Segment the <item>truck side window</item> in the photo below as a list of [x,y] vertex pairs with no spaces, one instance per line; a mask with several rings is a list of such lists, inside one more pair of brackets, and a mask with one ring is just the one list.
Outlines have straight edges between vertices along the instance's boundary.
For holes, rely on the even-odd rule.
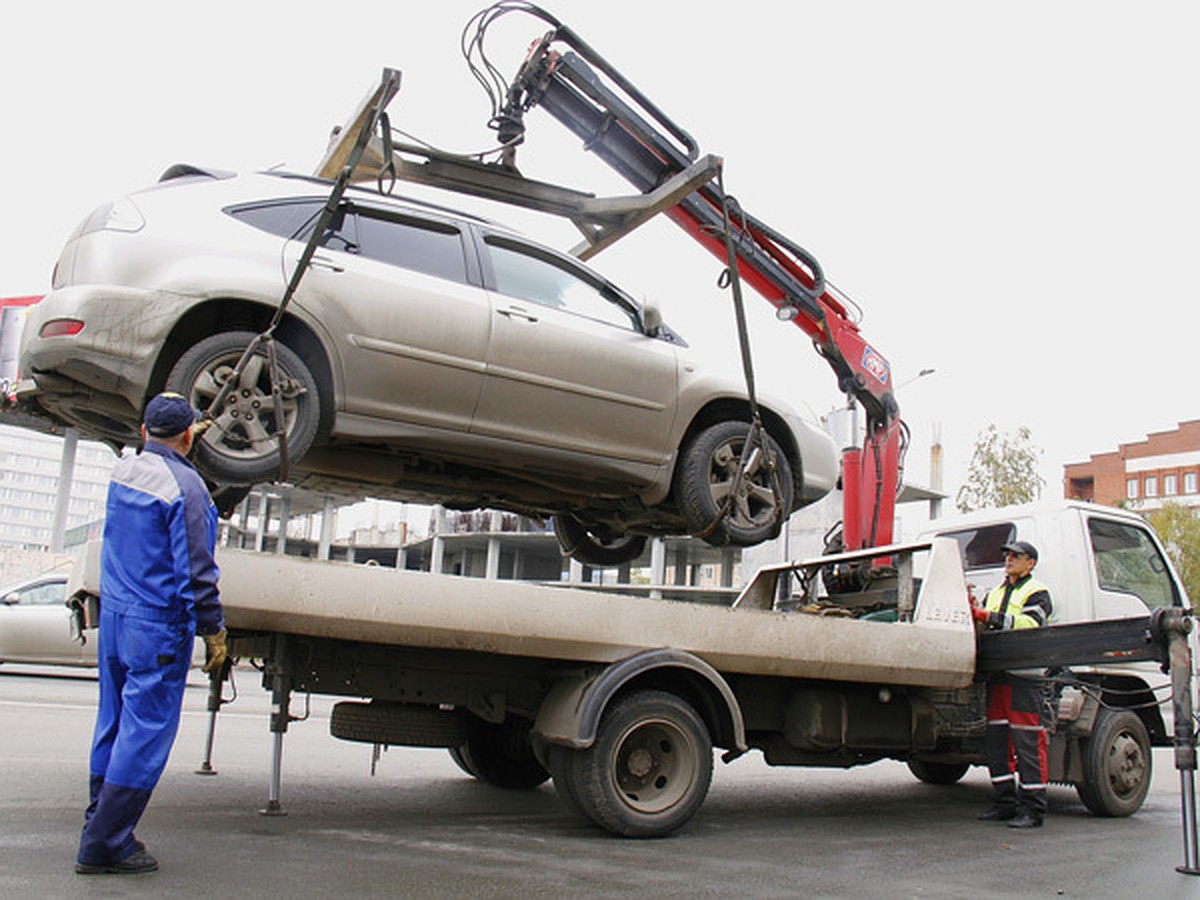
[[1016,527],[1011,523],[1002,523],[940,534],[939,536],[954,539],[958,544],[965,570],[1002,567],[1004,563],[1002,546],[1016,538]]
[[1137,526],[1095,518],[1087,520],[1099,586],[1103,590],[1124,592],[1136,595],[1150,608],[1173,606],[1178,602],[1175,586],[1170,576],[1168,566],[1148,533]]

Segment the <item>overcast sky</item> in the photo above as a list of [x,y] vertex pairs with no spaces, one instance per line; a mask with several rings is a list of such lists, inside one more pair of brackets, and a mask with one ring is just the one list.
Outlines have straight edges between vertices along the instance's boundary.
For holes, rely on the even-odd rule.
[[[542,4],[576,30],[725,165],[725,187],[751,212],[817,255],[830,279],[863,307],[863,332],[891,362],[900,385],[927,367],[937,370],[900,390],[901,409],[914,434],[909,473],[924,483],[931,433],[940,426],[951,491],[963,477],[976,434],[991,422],[1008,433],[1025,424],[1042,449],[1046,496],[1059,496],[1062,465],[1200,416],[1194,377],[1200,308],[1194,276],[1200,197],[1198,121],[1200,5],[1188,2],[772,2],[747,0],[734,4],[560,0]],[[342,123],[388,65],[403,70],[404,86],[391,107],[392,124],[446,149],[466,152],[492,146],[487,100],[461,60],[459,32],[483,1],[323,3],[210,2],[200,5],[115,1],[28,4],[8,26],[0,63],[0,174],[6,215],[0,218],[0,295],[44,294],[61,244],[77,222],[98,204],[151,183],[176,161],[233,169],[314,169],[332,126]],[[638,296],[656,299],[670,322],[693,343],[730,358],[736,353],[729,297],[714,287],[719,265],[669,223],[657,221],[598,257],[593,264]],[[800,330],[774,321],[769,307],[750,294],[760,382],[817,416],[842,403],[833,378]],[[535,110],[519,161],[525,174],[606,195],[629,190],[549,117]],[[546,28],[528,15],[508,15],[492,29],[491,57],[507,74],[516,70],[528,43]],[[534,222],[497,208],[489,213],[566,248],[576,241],[569,225]]]

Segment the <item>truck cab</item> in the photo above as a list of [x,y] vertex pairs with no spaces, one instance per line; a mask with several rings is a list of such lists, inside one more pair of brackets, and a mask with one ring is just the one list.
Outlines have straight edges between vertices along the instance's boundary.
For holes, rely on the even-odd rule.
[[[1161,607],[1191,608],[1191,602],[1158,537],[1141,516],[1125,510],[1076,501],[1056,501],[990,509],[933,521],[920,538],[950,537],[959,545],[967,586],[979,600],[1004,579],[1002,545],[1019,539],[1033,543],[1040,551],[1035,576],[1049,587],[1053,605],[1050,625],[1142,617]],[[1137,710],[1155,745],[1168,744],[1171,730],[1170,680],[1154,663],[1117,664],[1075,669],[1103,687],[1108,702]],[[1189,637],[1194,660],[1198,649],[1195,630]]]

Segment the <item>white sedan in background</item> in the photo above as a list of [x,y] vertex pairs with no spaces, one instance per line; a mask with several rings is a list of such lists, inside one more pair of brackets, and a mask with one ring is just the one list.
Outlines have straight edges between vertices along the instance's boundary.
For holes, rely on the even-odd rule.
[[[0,663],[48,664],[87,667],[95,667],[97,663],[97,629],[85,629],[81,639],[73,620],[73,611],[65,604],[69,573],[65,570],[44,573],[0,589]],[[204,663],[203,641],[196,641],[192,661],[193,668]]]

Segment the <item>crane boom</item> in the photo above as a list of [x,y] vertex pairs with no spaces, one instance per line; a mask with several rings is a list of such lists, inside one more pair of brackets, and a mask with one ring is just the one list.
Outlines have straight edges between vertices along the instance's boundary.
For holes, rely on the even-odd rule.
[[[843,455],[843,541],[848,550],[890,543],[894,529],[894,505],[898,485],[902,431],[888,360],[865,339],[845,303],[838,299],[814,256],[740,208],[728,222],[742,277],[777,310],[778,317],[790,320],[813,339],[815,348],[834,370],[840,390],[863,405],[867,426],[863,448],[852,448]],[[698,155],[697,143],[569,28],[544,15],[555,27],[534,45],[511,83],[505,103],[495,121],[501,142],[513,148],[523,139],[525,113],[537,106],[570,130],[591,151],[645,195],[694,165]],[[726,258],[726,197],[717,181],[711,178],[664,213],[719,259]]]

